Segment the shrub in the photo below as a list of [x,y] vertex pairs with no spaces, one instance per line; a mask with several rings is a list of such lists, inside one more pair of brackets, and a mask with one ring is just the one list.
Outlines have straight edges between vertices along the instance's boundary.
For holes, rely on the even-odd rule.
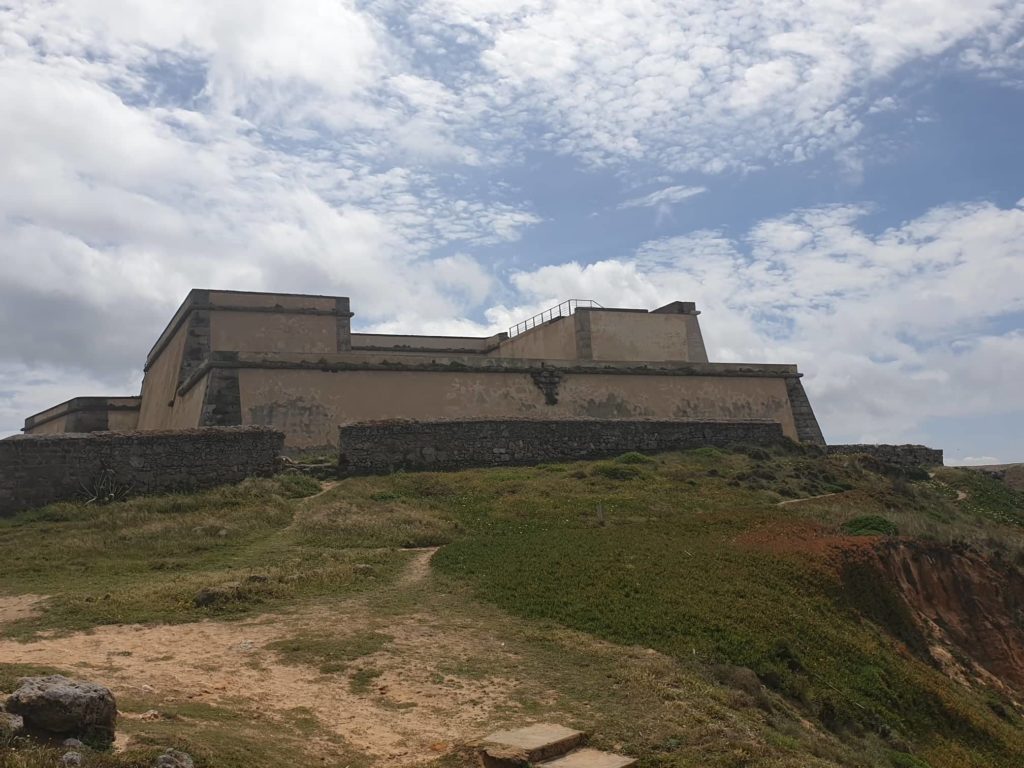
[[891,521],[879,515],[869,515],[853,518],[842,525],[843,532],[857,536],[872,536],[876,535],[893,536],[898,535],[898,527]]

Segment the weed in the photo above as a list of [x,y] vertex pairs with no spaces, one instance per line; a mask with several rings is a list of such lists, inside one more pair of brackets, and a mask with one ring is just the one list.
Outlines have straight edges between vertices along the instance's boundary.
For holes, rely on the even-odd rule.
[[369,691],[372,684],[382,673],[380,670],[370,667],[364,667],[353,672],[349,677],[349,687],[352,692],[356,694],[364,694]]

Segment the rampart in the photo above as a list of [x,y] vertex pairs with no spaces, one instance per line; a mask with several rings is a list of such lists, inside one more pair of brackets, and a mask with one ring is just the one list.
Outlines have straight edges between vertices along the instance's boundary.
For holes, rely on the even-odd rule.
[[339,427],[339,473],[343,475],[380,474],[398,470],[443,470],[589,459],[613,456],[629,451],[650,452],[736,444],[771,444],[785,439],[780,423],[772,421],[744,421],[566,420],[509,420],[416,421],[397,420],[357,423]]
[[133,494],[156,493],[191,490],[237,482],[248,476],[272,474],[285,437],[281,432],[262,427],[230,427],[161,432],[100,432],[73,434],[19,436],[0,441],[0,518],[19,511],[59,501],[83,499],[92,494],[102,479]]
[[943,451],[916,444],[893,445],[887,444],[841,444],[839,445],[828,445],[826,449],[828,454],[867,454],[881,461],[902,466],[942,466],[944,462]]

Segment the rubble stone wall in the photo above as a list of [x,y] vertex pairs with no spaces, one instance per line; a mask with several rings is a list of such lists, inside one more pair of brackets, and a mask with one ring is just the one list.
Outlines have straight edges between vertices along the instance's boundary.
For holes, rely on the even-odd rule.
[[229,427],[174,431],[69,433],[53,435],[26,435],[0,440],[0,517],[58,501],[84,500],[94,492],[101,480],[118,489],[127,489],[131,495],[193,490],[236,482],[250,476],[272,474],[283,446],[284,433],[263,427]]
[[780,423],[771,421],[718,421],[700,420],[678,421],[628,420],[509,420],[420,421],[398,420],[356,423],[340,427],[339,473],[343,475],[378,474],[401,470],[449,470],[473,467],[532,464],[608,457],[631,451],[651,452],[735,444],[767,444],[785,440]]

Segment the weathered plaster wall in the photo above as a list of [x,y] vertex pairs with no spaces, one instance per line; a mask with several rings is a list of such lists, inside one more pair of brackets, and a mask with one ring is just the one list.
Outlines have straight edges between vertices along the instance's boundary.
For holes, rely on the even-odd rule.
[[47,420],[32,427],[24,429],[25,434],[38,435],[60,434],[67,432],[66,425],[68,415],[64,414]]
[[138,427],[139,410],[109,410],[107,414],[107,429],[110,431],[120,432],[133,431]]
[[137,424],[140,401],[138,397],[94,397],[74,398],[44,411],[28,417],[25,422],[24,433],[34,435],[76,432],[104,431],[114,429],[134,429]]
[[573,317],[565,316],[553,320],[519,334],[503,342],[498,349],[491,352],[491,356],[521,359],[570,360],[577,359],[576,334]]
[[233,310],[211,312],[211,349],[217,351],[332,353],[338,351],[336,318],[330,315],[282,314],[271,312],[249,312]]
[[703,360],[690,360],[690,328],[698,323],[696,315],[672,314],[660,314],[625,311],[605,311],[592,309],[583,311],[589,316],[591,359],[614,361],[681,361],[706,362],[706,354]]
[[191,490],[239,481],[247,477],[273,473],[283,442],[283,435],[270,429],[226,428],[171,432],[103,432],[49,436],[20,436],[0,441],[0,517],[57,501],[81,499],[84,488],[93,487],[106,474],[118,485],[128,487],[136,494]]
[[779,425],[772,422],[670,421],[590,421],[483,420],[479,421],[382,421],[342,426],[339,431],[339,473],[348,475],[385,473],[398,470],[450,470],[471,467],[532,464],[543,462],[588,459],[617,455],[627,451],[651,452],[736,444],[770,444],[784,440]]
[[569,373],[557,376],[555,402],[530,372],[362,370],[336,371],[243,368],[238,371],[242,423],[268,425],[285,432],[291,449],[321,448],[335,444],[337,425],[377,419],[415,419],[419,420],[485,418],[574,419],[582,418],[663,419],[765,419],[779,422],[787,437],[797,438],[783,378]]
[[150,362],[144,376],[141,390],[142,402],[138,420],[138,429],[165,429],[180,428],[173,406],[176,396],[185,343],[189,332],[189,326],[186,322],[170,337],[168,342]]

